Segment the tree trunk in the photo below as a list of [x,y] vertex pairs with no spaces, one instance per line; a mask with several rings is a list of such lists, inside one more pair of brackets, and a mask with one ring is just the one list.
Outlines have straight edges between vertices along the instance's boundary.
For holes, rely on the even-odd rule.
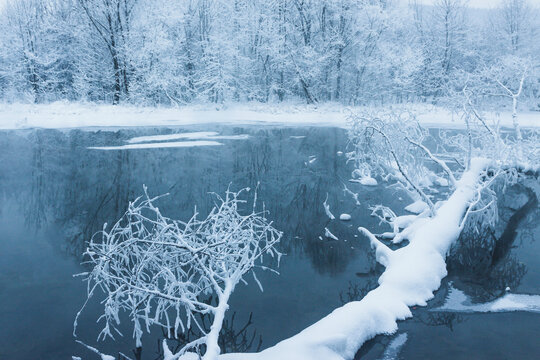
[[216,360],[220,354],[221,350],[218,343],[219,335],[222,328],[223,320],[224,322],[225,313],[228,308],[228,304],[229,298],[231,294],[234,289],[234,283],[230,279],[225,281],[225,287],[222,294],[219,295],[219,300],[218,305],[215,311],[213,323],[212,323],[210,332],[208,333],[206,343],[207,348],[206,352],[201,360]]
[[113,66],[115,82],[114,87],[113,101],[113,105],[117,105],[118,104],[120,100],[121,90],[121,77],[119,63],[116,55],[113,55]]
[[517,96],[513,95],[515,96],[512,96],[513,104],[512,115],[513,125],[515,130],[516,136],[517,141],[520,142],[522,141],[522,136],[518,120],[517,119]]

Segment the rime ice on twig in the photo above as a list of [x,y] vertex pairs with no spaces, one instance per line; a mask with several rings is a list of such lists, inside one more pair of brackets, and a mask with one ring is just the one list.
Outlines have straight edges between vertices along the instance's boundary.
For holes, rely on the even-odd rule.
[[[155,202],[159,197],[151,198],[144,187],[145,195],[130,203],[124,216],[108,230],[106,224],[100,236],[93,236],[86,252],[92,269],[85,278],[88,284],[88,297],[92,296],[97,286],[105,293],[104,314],[100,318],[105,324],[99,338],[113,337],[119,332],[120,312],[126,312],[133,324],[133,335],[140,347],[143,330],[150,331],[150,326],[155,325],[165,328],[171,337],[193,326],[197,327],[204,335],[186,345],[167,359],[176,359],[190,350],[198,350],[203,343],[207,348],[203,359],[213,359],[219,354],[218,337],[223,322],[228,300],[237,283],[243,281],[243,276],[255,268],[268,269],[263,263],[263,255],[277,258],[278,262],[281,254],[275,247],[282,235],[265,217],[265,211],[256,212],[255,199],[252,212],[247,215],[240,215],[239,208],[247,202],[240,199],[241,194],[250,190],[244,189],[236,193],[227,190],[225,198],[217,197],[217,203],[205,219],[199,221],[197,212],[186,222],[171,219],[162,215]],[[196,318],[197,313],[213,315],[213,322],[209,332],[201,328]],[[216,294],[218,299],[217,306],[200,300],[210,294]]]
[[323,202],[323,206],[326,214],[329,218],[330,220],[334,220],[335,218],[335,217],[330,210],[330,205],[327,203],[328,199],[328,195],[327,193],[325,201]]

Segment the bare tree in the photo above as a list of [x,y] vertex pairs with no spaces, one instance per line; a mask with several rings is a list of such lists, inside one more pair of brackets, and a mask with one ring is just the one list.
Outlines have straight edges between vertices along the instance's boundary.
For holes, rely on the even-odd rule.
[[487,91],[488,94],[505,97],[511,99],[512,103],[512,118],[516,136],[519,141],[523,140],[518,119],[518,102],[524,91],[524,86],[526,81],[531,75],[533,68],[531,59],[515,56],[505,56],[493,65],[485,69],[482,73],[484,80],[484,84],[491,87]]
[[520,50],[523,40],[522,37],[529,24],[532,9],[526,0],[504,0],[501,5],[500,12],[500,16],[502,19],[502,28],[504,33],[509,41],[513,54]]
[[126,54],[133,10],[138,0],[78,0],[79,5],[88,19],[91,27],[94,28],[99,36],[103,41],[110,55],[113,68],[114,80],[113,104],[118,104],[122,95],[127,95],[129,91],[129,84],[130,70],[129,61]]
[[[241,216],[239,207],[249,205],[238,197],[249,189],[236,192],[227,191],[225,198],[217,197],[217,203],[204,220],[199,220],[197,212],[186,222],[169,219],[161,214],[154,202],[160,197],[150,198],[145,187],[145,196],[130,203],[125,214],[108,232],[105,225],[100,238],[94,235],[85,253],[92,270],[84,274],[88,287],[88,298],[92,297],[98,288],[105,294],[103,320],[105,324],[100,337],[114,337],[122,311],[129,315],[133,325],[133,335],[139,348],[143,330],[150,331],[150,326],[156,325],[165,329],[171,338],[195,326],[203,336],[188,342],[174,355],[163,340],[164,357],[169,360],[177,359],[187,352],[204,353],[203,360],[216,359],[220,352],[218,340],[230,296],[239,282],[244,281],[244,275],[251,272],[256,283],[260,286],[253,268],[268,269],[263,263],[263,255],[280,258],[281,254],[274,248],[282,236],[265,217],[265,212],[255,212],[256,196],[251,213]],[[197,320],[200,314],[213,317],[209,332]],[[217,296],[217,305],[205,300],[211,293]]]
[[398,114],[392,111],[370,113],[369,112],[351,117],[351,129],[349,134],[354,151],[349,154],[349,160],[354,162],[356,169],[353,175],[360,174],[360,176],[380,176],[384,179],[394,179],[404,187],[414,193],[429,206],[431,213],[435,210],[434,205],[424,190],[424,182],[430,176],[431,172],[425,165],[423,158],[426,156],[441,166],[447,174],[451,182],[455,183],[454,177],[445,164],[431,153],[422,143],[427,135],[426,130],[420,127],[414,115],[410,112],[406,111]]

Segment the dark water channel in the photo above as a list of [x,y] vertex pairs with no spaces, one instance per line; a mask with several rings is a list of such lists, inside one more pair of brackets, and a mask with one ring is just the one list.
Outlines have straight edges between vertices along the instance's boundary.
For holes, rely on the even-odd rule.
[[[80,264],[86,241],[106,222],[111,223],[121,216],[129,201],[140,195],[144,183],[152,194],[171,193],[159,203],[161,211],[171,218],[188,219],[195,205],[202,214],[214,204],[210,192],[223,193],[229,185],[234,190],[259,184],[258,196],[269,211],[269,217],[284,234],[280,248],[286,254],[281,263],[279,276],[268,272],[257,274],[264,287],[262,294],[253,281],[238,287],[231,300],[223,346],[225,351],[252,351],[265,348],[300,331],[346,301],[354,300],[373,287],[381,270],[376,264],[366,241],[355,236],[357,226],[377,228],[377,221],[369,215],[368,206],[381,203],[398,207],[410,203],[405,194],[381,187],[365,187],[347,182],[351,169],[340,152],[345,150],[347,138],[344,130],[333,128],[194,126],[178,128],[160,128],[68,130],[25,130],[0,132],[0,359],[71,359],[72,354],[89,360],[96,357],[74,342],[73,319],[85,300],[86,289],[81,280],[71,276],[85,270]],[[418,317],[400,324],[400,333],[407,332],[408,338],[399,355],[403,359],[433,358],[535,359],[540,353],[540,313],[457,314],[451,319],[434,319],[423,309],[418,309]],[[512,281],[512,291],[540,294],[540,259],[538,212],[537,206],[520,221],[511,247],[500,261],[520,269]],[[216,131],[224,135],[249,134],[249,139],[221,140],[222,146],[102,151],[87,149],[92,146],[122,145],[132,137],[190,131]],[[95,298],[79,320],[78,338],[115,356],[119,350],[131,356],[134,344],[128,324],[118,341],[95,342],[101,327],[95,322],[103,309]],[[392,337],[380,336],[365,345],[356,358],[380,359]],[[143,359],[159,358],[158,340],[162,334],[157,330],[143,338]],[[353,221],[328,220],[322,204],[327,197],[333,214],[350,213]],[[463,272],[455,271],[445,282],[437,298],[443,298],[449,282],[469,284]],[[359,194],[360,206],[343,190],[344,186]],[[340,240],[332,241],[324,237],[326,227]]]

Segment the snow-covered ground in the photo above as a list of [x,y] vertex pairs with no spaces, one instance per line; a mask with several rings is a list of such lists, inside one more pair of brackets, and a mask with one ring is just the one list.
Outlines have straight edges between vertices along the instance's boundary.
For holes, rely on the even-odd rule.
[[[252,103],[239,105],[222,106],[214,105],[194,105],[179,108],[120,106],[59,102],[48,104],[0,104],[0,129],[43,128],[77,128],[84,127],[169,126],[211,123],[232,124],[270,124],[335,126],[344,127],[347,123],[347,118],[350,113],[361,109],[347,107],[337,104],[311,105],[278,104],[272,105]],[[459,117],[442,108],[429,105],[410,105],[418,115],[419,121],[426,126],[441,127],[463,127]],[[522,127],[540,127],[540,112],[521,112],[519,118]],[[510,111],[504,111],[499,113],[491,112],[489,118],[499,121],[502,126],[511,127],[512,121]]]

